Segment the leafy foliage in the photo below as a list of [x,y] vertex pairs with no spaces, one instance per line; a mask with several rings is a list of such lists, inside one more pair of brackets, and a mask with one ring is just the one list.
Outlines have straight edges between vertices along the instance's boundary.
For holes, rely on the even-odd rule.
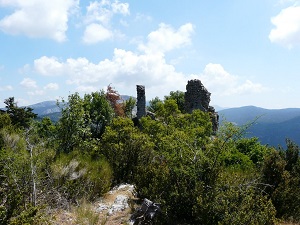
[[12,124],[18,127],[24,128],[28,128],[30,124],[31,119],[36,118],[37,115],[31,111],[33,111],[33,109],[29,107],[18,107],[16,102],[15,101],[14,97],[11,97],[7,99],[3,102],[7,105],[5,107],[7,112],[11,119]]
[[178,91],[171,91],[169,95],[170,96],[165,96],[165,100],[169,100],[171,99],[175,100],[175,101],[177,105],[179,110],[183,113],[187,112],[185,110],[185,96],[184,92],[180,91],[176,90]]
[[[299,221],[300,209],[299,205],[300,195],[300,170],[299,147],[287,139],[287,150],[282,148],[278,150],[260,144],[257,138],[245,138],[245,131],[249,126],[238,127],[231,123],[224,123],[216,135],[212,132],[210,114],[195,109],[191,114],[184,113],[184,94],[178,91],[172,92],[162,101],[157,98],[151,101],[149,107],[155,114],[155,118],[144,117],[139,120],[139,127],[135,126],[131,117],[135,102],[133,98],[121,103],[119,93],[109,86],[107,93],[103,91],[87,94],[82,97],[77,93],[70,95],[66,104],[61,108],[62,114],[56,125],[48,118],[33,122],[34,116],[29,108],[19,109],[12,98],[7,103],[10,108],[6,113],[0,113],[0,224],[38,224],[43,206],[54,208],[66,208],[83,200],[92,201],[101,196],[115,184],[124,183],[134,183],[140,198],[147,198],[162,204],[162,215],[157,224],[274,224],[277,218]],[[82,208],[78,207],[78,215],[82,214],[82,220],[97,221],[97,217]],[[25,116],[27,121],[23,124],[19,121]],[[82,223],[80,217],[77,222]]]
[[125,101],[123,105],[123,109],[125,114],[128,118],[132,118],[133,116],[133,110],[136,104],[136,101],[133,97],[129,97],[129,99]]
[[121,101],[122,101],[120,94],[110,85],[107,88],[106,97],[111,106],[114,110],[116,116],[124,116],[124,110],[123,105]]

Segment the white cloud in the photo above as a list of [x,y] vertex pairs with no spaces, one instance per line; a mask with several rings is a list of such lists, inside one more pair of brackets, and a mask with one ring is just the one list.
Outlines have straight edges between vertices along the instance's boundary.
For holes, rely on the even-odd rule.
[[44,37],[53,39],[59,42],[66,41],[66,32],[68,28],[68,21],[70,14],[74,8],[79,7],[79,0],[34,0],[0,0],[0,6],[7,7],[12,7],[16,10],[12,14],[8,15],[0,20],[0,29],[4,32],[9,34],[16,35],[23,34],[30,37],[38,37],[36,38]]
[[108,29],[107,29],[100,24],[92,23],[86,27],[83,38],[83,42],[87,44],[93,44],[109,39],[113,36],[113,33]]
[[24,87],[29,89],[32,88],[37,88],[37,86],[36,81],[35,81],[30,78],[24,78],[21,82],[20,84]]
[[[147,91],[149,96],[154,95],[154,97],[159,94],[161,96],[168,94],[170,90],[179,89],[178,84],[182,90],[183,89],[187,80],[186,76],[184,74],[176,72],[174,66],[167,64],[162,54],[145,54],[139,55],[132,52],[119,49],[115,49],[113,58],[111,60],[107,59],[94,64],[85,58],[78,58],[76,59],[70,58],[64,61],[59,61],[58,59],[50,58],[48,59],[56,61],[48,68],[46,63],[42,62],[48,58],[44,56],[42,61],[41,59],[35,60],[35,65],[40,71],[44,71],[42,75],[50,75],[55,73],[62,76],[67,75],[67,84],[77,86],[76,90],[85,92],[98,90],[102,87],[112,83],[120,93],[126,93],[130,88],[134,94],[136,84],[143,84],[147,85]],[[56,67],[51,66],[56,64]]]
[[47,84],[45,87],[44,85],[44,90],[58,90],[59,89],[59,85],[56,83],[51,83]]
[[[35,60],[34,61],[34,68],[36,72],[42,75],[49,76],[53,76],[60,75],[60,73],[63,69],[62,66],[63,66],[62,64],[58,62],[57,58],[53,57],[48,57],[44,56],[40,58]],[[28,64],[27,67],[28,69]]]
[[271,30],[269,37],[270,41],[274,43],[278,43],[288,47],[288,48],[292,48],[293,46],[298,45],[300,44],[300,6],[298,6],[294,5],[284,9],[276,16],[271,19],[272,24],[276,27]]
[[118,13],[124,15],[130,15],[129,4],[127,3],[121,3],[117,1],[116,1],[110,6],[112,6],[112,10],[114,13]]
[[222,96],[229,95],[227,96],[234,95],[248,94],[255,93],[260,93],[269,90],[261,84],[253,82],[249,80],[242,80],[239,76],[233,75],[226,71],[225,70],[222,65],[210,63],[205,68],[203,72],[199,77],[208,90],[216,95]]
[[[103,0],[97,1],[92,2],[87,6],[87,10],[84,22],[86,26],[83,37],[82,39],[84,43],[90,44],[94,44],[108,39],[114,36],[123,36],[121,35],[117,34],[121,32],[113,30],[111,23],[114,16],[118,14],[124,16],[130,15],[129,4],[127,3],[122,3],[118,1],[111,2],[110,0]],[[121,25],[127,24],[125,20],[120,20]]]
[[113,2],[112,4],[110,0],[104,0],[100,1],[96,1],[92,2],[87,6],[87,10],[86,17],[85,21],[87,24],[95,22],[98,22],[104,25],[108,25],[115,14],[120,14],[124,16],[129,15],[130,15],[129,4],[127,3],[121,3],[117,1]]
[[110,4],[110,2],[108,1],[93,1],[95,2],[90,2],[90,4],[91,5],[87,6],[87,11],[85,21],[87,24],[95,22],[99,22],[106,25],[109,24],[110,21],[113,15],[112,11],[108,8],[107,8]]
[[[176,30],[166,25],[161,25],[159,29],[149,34],[147,44],[143,45],[145,50],[139,53],[116,48],[111,59],[106,59],[96,63],[90,61],[86,58],[82,57],[78,58],[71,58],[64,60],[60,60],[54,57],[50,57],[44,56],[34,61],[34,68],[36,73],[46,76],[56,75],[65,76],[66,80],[66,84],[74,86],[75,90],[81,92],[88,92],[98,90],[111,83],[121,94],[130,94],[135,95],[135,87],[138,83],[146,85],[147,93],[147,98],[152,98],[156,96],[162,97],[171,91],[178,90],[185,91],[185,87],[188,80],[193,79],[201,79],[203,83],[212,94],[220,96],[242,94],[259,93],[266,90],[261,84],[253,82],[249,80],[244,80],[237,76],[231,74],[224,69],[222,65],[210,63],[206,66],[201,74],[184,74],[177,71],[175,67],[166,61],[164,53],[173,49],[182,47],[192,42],[190,36],[193,31],[193,26],[187,23]],[[150,47],[155,50],[150,51]]]
[[[85,93],[98,90],[105,85],[112,83],[120,93],[128,94],[129,86],[134,94],[136,84],[145,84],[147,87],[147,96],[151,98],[157,96],[162,97],[173,90],[180,90],[184,91],[187,80],[194,79],[200,79],[208,90],[215,95],[222,96],[227,96],[247,94],[260,93],[268,90],[263,85],[249,80],[244,80],[237,76],[233,75],[228,72],[219,64],[208,64],[205,68],[202,74],[185,74],[177,72],[174,66],[166,63],[164,56],[160,54],[143,54],[139,55],[132,52],[119,49],[115,49],[112,61],[107,59],[95,64],[84,58],[72,59],[68,59],[64,62],[57,62],[59,68],[61,68],[60,75],[67,74],[68,76],[67,84],[76,86],[76,91]],[[51,74],[51,70],[44,69]],[[53,69],[57,71],[58,68]]]
[[191,23],[187,23],[187,24],[181,26],[177,31],[173,28],[167,24],[161,23],[158,30],[152,32],[147,36],[148,42],[145,44],[140,44],[139,49],[146,52],[146,53],[155,52],[159,52],[164,53],[172,50],[186,45],[191,44],[191,35],[194,31],[194,27]]
[[13,87],[10,85],[5,85],[7,86],[0,87],[0,91],[9,91],[13,90]]

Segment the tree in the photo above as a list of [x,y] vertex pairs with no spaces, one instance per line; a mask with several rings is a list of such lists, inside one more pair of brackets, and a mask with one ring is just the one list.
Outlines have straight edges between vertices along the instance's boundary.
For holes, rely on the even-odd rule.
[[5,128],[3,127],[9,126],[11,125],[11,121],[10,116],[6,113],[0,113],[0,129]]
[[111,106],[114,110],[116,116],[124,116],[124,113],[122,100],[120,95],[110,84],[107,88],[106,97],[109,102]]
[[286,139],[287,150],[286,148],[285,153],[285,159],[287,163],[285,169],[288,171],[292,171],[294,167],[299,159],[299,154],[300,148],[295,143],[288,139]]
[[136,100],[132,97],[128,97],[130,98],[124,102],[123,107],[124,112],[126,116],[132,119],[133,110],[136,104]]
[[105,95],[104,91],[99,91],[101,92],[93,92],[90,94],[86,94],[84,97],[84,107],[85,112],[89,114],[90,120],[90,124],[92,136],[94,138],[100,138],[101,136],[104,132],[106,126],[109,125],[112,120],[114,112],[114,111],[107,99],[107,95]]
[[33,109],[29,107],[18,107],[16,102],[15,101],[14,97],[10,97],[4,101],[6,110],[11,119],[12,124],[18,127],[24,128],[28,128],[32,119],[35,118],[36,118],[37,114],[33,113]]
[[135,176],[139,173],[138,168],[142,166],[147,165],[151,159],[151,154],[154,147],[148,136],[140,132],[138,128],[134,126],[132,119],[118,117],[113,120],[111,125],[107,127],[106,131],[103,135],[101,142],[100,154],[103,154],[111,165],[113,169],[114,173],[114,180],[116,184],[124,182],[130,183],[135,181]]
[[175,101],[177,105],[179,110],[183,113],[187,112],[185,110],[185,93],[181,91],[177,90],[178,91],[171,91],[169,95],[170,96],[165,96],[165,100],[167,100],[171,99],[175,100]]
[[82,99],[78,93],[73,94],[68,97],[68,101],[62,109],[62,114],[60,119],[57,125],[57,135],[59,143],[59,152],[63,152],[67,153],[79,148],[80,147],[81,151],[86,151],[93,152],[96,147],[96,145],[104,131],[106,126],[110,123],[113,117],[113,110],[105,95],[103,91],[99,92],[94,92],[90,94],[86,94]]
[[155,98],[149,101],[149,106],[147,107],[149,111],[154,112],[152,113],[156,113],[156,112],[158,109],[158,105],[164,102],[158,98],[160,97],[155,97]]
[[89,114],[85,112],[83,99],[80,97],[78,93],[76,93],[68,96],[68,103],[61,110],[61,117],[58,122],[57,127],[59,147],[58,152],[63,152],[67,153],[73,151],[77,147],[83,144],[91,137],[91,133],[89,125],[90,125],[90,118]]

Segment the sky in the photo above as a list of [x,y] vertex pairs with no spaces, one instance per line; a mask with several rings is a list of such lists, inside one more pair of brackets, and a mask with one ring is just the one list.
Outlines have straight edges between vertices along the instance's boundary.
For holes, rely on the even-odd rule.
[[237,107],[251,105],[270,109],[287,108],[300,108],[300,83],[298,78],[300,74],[300,0],[253,0],[249,1],[235,0],[147,0],[91,0],[0,0],[0,108],[5,106],[4,100],[13,96],[20,107],[44,101],[67,99],[69,95],[77,92],[81,95],[106,89],[109,84],[122,95],[136,96],[136,85],[145,85],[146,97],[149,101],[157,96],[162,99],[172,91],[184,91],[188,80],[199,79],[211,94],[211,104],[223,107]]

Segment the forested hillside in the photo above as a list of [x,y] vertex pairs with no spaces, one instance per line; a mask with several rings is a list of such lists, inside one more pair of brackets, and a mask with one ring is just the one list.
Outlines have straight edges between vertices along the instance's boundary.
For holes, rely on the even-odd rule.
[[220,122],[224,121],[231,122],[239,126],[250,125],[247,130],[246,137],[258,137],[260,142],[263,144],[266,144],[277,147],[280,146],[286,146],[285,139],[288,138],[292,140],[299,145],[300,143],[300,108],[274,109],[265,109],[253,106],[245,106],[247,107],[233,108],[221,110],[220,109],[219,113],[221,121]]
[[[80,97],[78,93],[71,94],[67,100],[68,104],[61,108],[61,116],[57,123],[53,123],[48,117],[39,121],[33,120],[36,116],[30,107],[18,107],[13,97],[6,100],[6,111],[0,113],[0,224],[50,224],[53,213],[60,209],[68,210],[72,206],[76,207],[83,201],[93,202],[117,184],[128,183],[135,185],[138,199],[147,198],[160,203],[162,211],[153,224],[179,225],[188,224],[229,224],[276,224],[278,220],[300,222],[300,169],[299,146],[286,139],[287,147],[278,149],[260,143],[257,138],[245,138],[246,130],[231,123],[224,122],[215,135],[213,132],[210,113],[197,110],[187,113],[181,107],[184,100],[182,91],[172,92],[163,99],[153,99],[149,104],[150,116],[145,116],[138,120],[133,118],[132,110],[135,106],[135,99],[129,98],[124,102],[120,102],[120,96],[116,90],[110,88],[106,91],[93,92]],[[92,224],[105,224],[105,221],[96,221]]]

